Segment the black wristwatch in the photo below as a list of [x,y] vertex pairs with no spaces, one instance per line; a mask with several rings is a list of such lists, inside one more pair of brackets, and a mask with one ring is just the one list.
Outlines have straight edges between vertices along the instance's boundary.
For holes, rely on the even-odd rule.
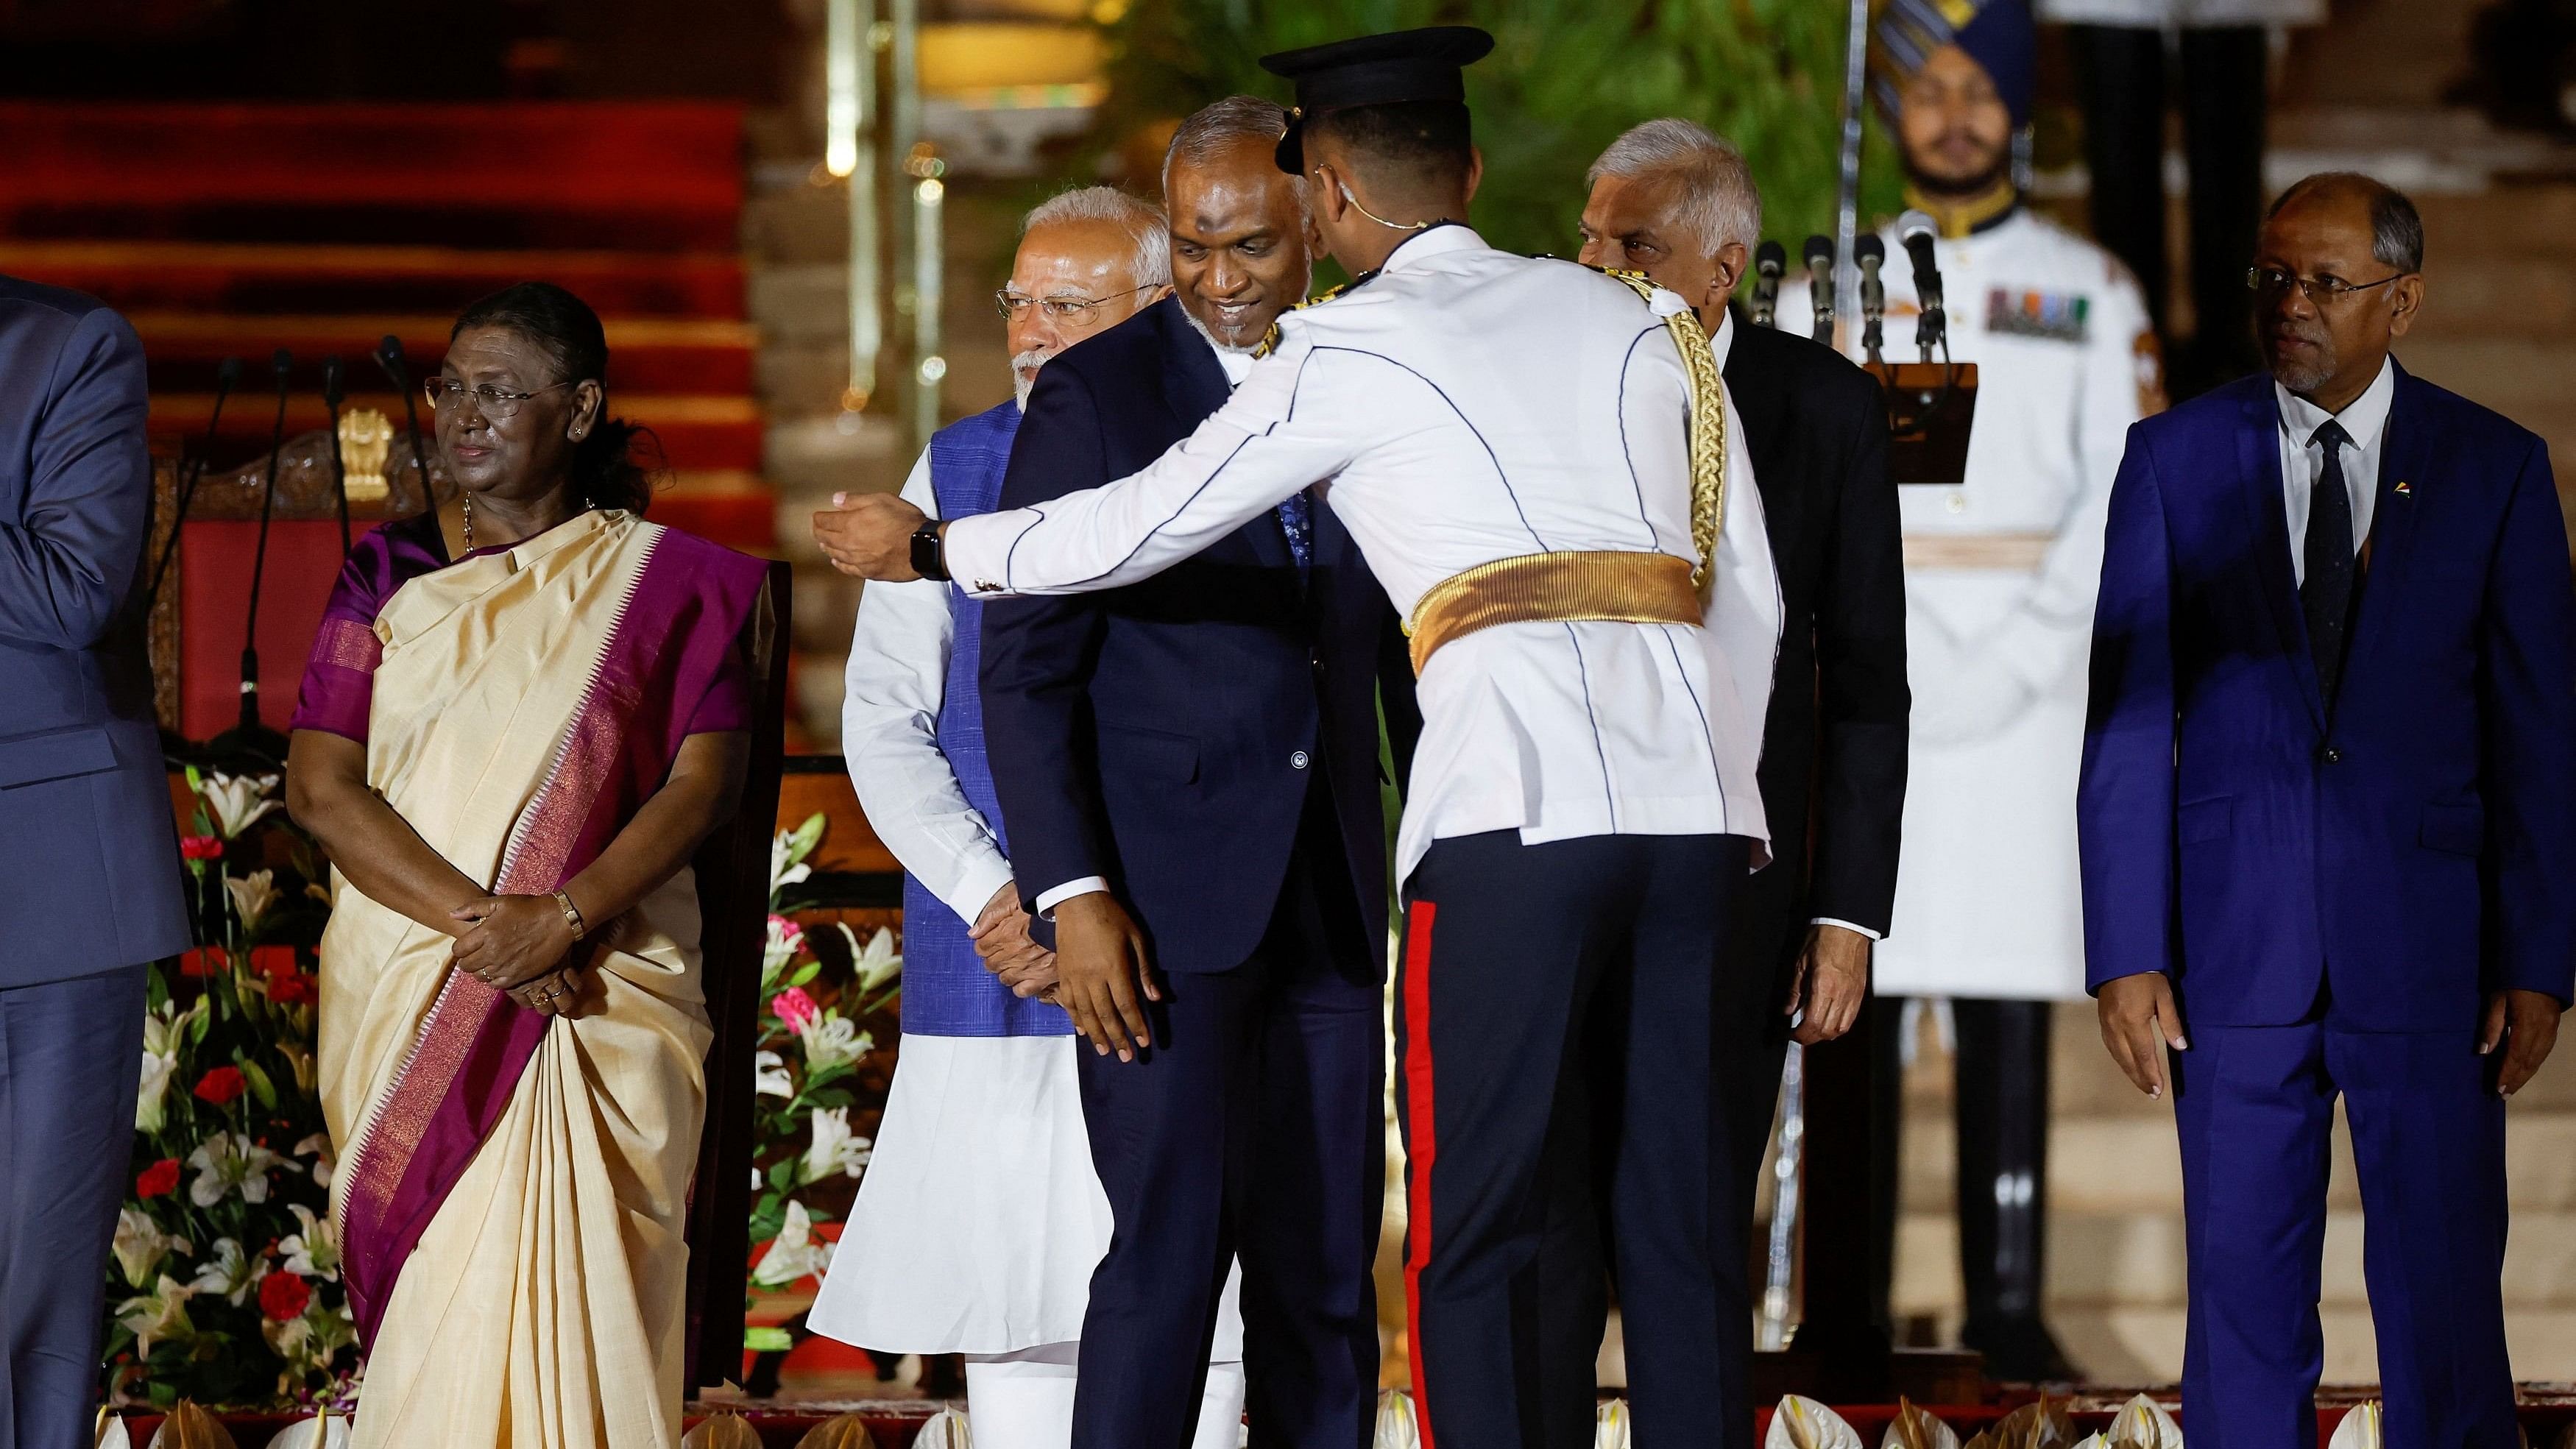
[[910,564],[925,580],[948,581],[951,577],[945,563],[940,521],[933,519],[924,521],[921,527],[910,535]]

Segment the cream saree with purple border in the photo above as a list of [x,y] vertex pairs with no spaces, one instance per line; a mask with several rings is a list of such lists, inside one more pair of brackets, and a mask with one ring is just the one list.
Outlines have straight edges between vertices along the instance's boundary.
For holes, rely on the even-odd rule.
[[[710,1036],[700,983],[695,879],[685,869],[627,914],[594,930],[582,1003],[565,1018],[533,1013],[447,965],[452,940],[336,883],[333,915],[321,946],[321,1079],[326,1117],[341,1160],[333,1197],[350,1293],[369,1355],[353,1442],[367,1446],[668,1446],[679,1440],[686,1252],[681,1233],[704,1107],[702,1063]],[[759,595],[762,564],[624,513],[589,513],[505,551],[481,553],[403,584],[376,615],[368,781],[445,859],[502,894],[550,892],[593,859],[661,780]]]

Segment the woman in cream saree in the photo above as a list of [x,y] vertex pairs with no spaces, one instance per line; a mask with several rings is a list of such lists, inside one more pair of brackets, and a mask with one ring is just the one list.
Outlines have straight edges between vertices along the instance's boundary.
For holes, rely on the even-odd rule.
[[369,1358],[354,1437],[363,1446],[670,1446],[679,1439],[686,1250],[680,1236],[703,1112],[707,1041],[691,854],[738,792],[749,696],[737,641],[757,603],[764,564],[598,503],[615,469],[584,465],[584,441],[610,434],[623,467],[623,426],[604,419],[597,323],[568,293],[523,286],[468,309],[432,393],[443,460],[463,488],[462,506],[377,530],[355,551],[325,617],[299,706],[289,778],[291,805],[331,852],[339,879],[321,951],[321,1089],[341,1165],[332,1190],[347,1282]]

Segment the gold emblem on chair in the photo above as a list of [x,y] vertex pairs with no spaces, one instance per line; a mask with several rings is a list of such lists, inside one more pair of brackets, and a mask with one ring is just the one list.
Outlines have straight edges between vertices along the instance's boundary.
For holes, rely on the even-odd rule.
[[387,470],[394,433],[390,419],[383,413],[372,409],[353,409],[343,414],[337,426],[347,494],[352,504],[382,504],[390,492]]

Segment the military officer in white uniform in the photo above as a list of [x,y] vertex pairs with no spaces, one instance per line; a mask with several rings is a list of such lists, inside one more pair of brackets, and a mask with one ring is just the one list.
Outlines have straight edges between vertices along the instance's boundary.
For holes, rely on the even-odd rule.
[[[2062,1378],[2067,1367],[2042,1319],[2049,1003],[2082,998],[2084,978],[2074,805],[2086,701],[2086,666],[2108,498],[2129,425],[2162,405],[2157,347],[2138,288],[2109,252],[2024,208],[2010,178],[2011,135],[2028,120],[2034,35],[2024,0],[1991,0],[1954,31],[1936,0],[1893,0],[1873,37],[1880,98],[1904,146],[1911,204],[1941,224],[1935,249],[1948,305],[1950,356],[1981,368],[1964,484],[1902,487],[1912,742],[1892,931],[1877,949],[1874,988],[1881,996],[1950,999],[1958,1059],[1959,1209],[1967,1314],[1962,1336],[2001,1378]],[[1888,352],[1910,358],[1919,302],[1894,227],[1887,229]],[[1802,334],[1810,323],[1804,287],[1783,292],[1778,326]],[[1898,1120],[1893,1062],[1882,1072],[1887,1120]],[[1891,1051],[1913,1038],[1891,1030],[1879,1036]],[[1882,1205],[1881,1230],[1893,1234],[1893,1201]]]
[[[1589,1403],[1543,1412],[1526,1388],[1590,1366],[1545,1359],[1539,1259],[1552,1173],[1586,1169],[1595,1149],[1577,1083],[1612,1082],[1610,1168],[1595,1188],[1614,1227],[1633,1409],[1643,1435],[1748,1446],[1753,1425],[1724,1423],[1715,1394],[1722,1304],[1707,1225],[1712,1219],[1712,983],[1730,901],[1707,883],[1768,858],[1755,766],[1779,630],[1780,602],[1747,453],[1701,331],[1681,298],[1578,266],[1499,253],[1461,223],[1478,172],[1458,68],[1491,48],[1482,31],[1445,28],[1351,41],[1264,61],[1297,81],[1299,105],[1279,161],[1308,177],[1326,245],[1361,281],[1345,294],[1289,316],[1225,408],[1143,473],[1033,509],[938,525],[881,496],[817,517],[817,536],[839,566],[877,578],[946,572],[977,594],[1072,592],[1127,584],[1176,562],[1310,485],[1347,526],[1410,627],[1423,721],[1397,853],[1408,918],[1398,984],[1398,1078],[1409,1148],[1408,1309],[1422,1439],[1485,1449],[1592,1442]],[[1068,968],[1062,995],[1096,1048],[1151,1049],[1145,996],[1174,988],[1150,975],[1075,982]]]

